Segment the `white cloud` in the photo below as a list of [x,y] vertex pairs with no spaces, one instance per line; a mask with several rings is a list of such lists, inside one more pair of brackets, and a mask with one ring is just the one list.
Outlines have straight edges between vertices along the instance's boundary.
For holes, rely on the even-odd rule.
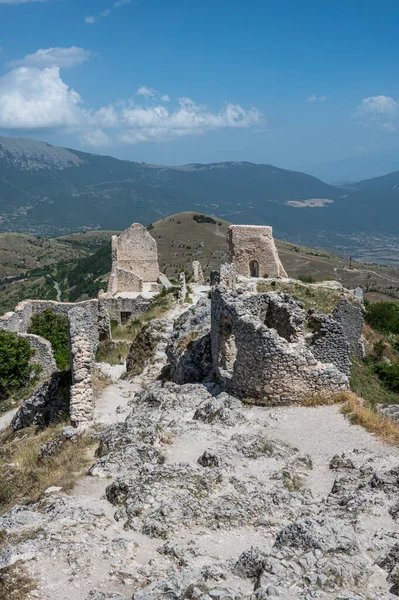
[[137,89],[136,94],[137,95],[145,97],[148,99],[153,99],[158,98],[162,102],[169,102],[171,97],[167,94],[163,94],[159,92],[156,90],[149,88],[145,86],[141,86],[141,87]]
[[[87,15],[84,21],[87,24],[93,24],[102,19],[107,17],[111,14],[113,9],[116,9],[124,5],[132,4],[131,3],[132,0],[115,0],[112,5],[112,8],[107,9],[103,11],[98,15]],[[0,0],[1,3],[2,0]]]
[[79,135],[85,145],[100,147],[116,142],[129,144],[147,141],[160,141],[183,136],[203,134],[208,131],[226,128],[248,128],[263,121],[263,117],[257,108],[245,109],[238,104],[227,103],[216,112],[188,98],[182,98],[166,107],[164,103],[167,95],[162,96],[147,86],[139,87],[144,105],[137,102],[137,93],[128,102],[119,102],[93,110],[84,107],[81,96],[61,79],[59,66],[54,65],[49,67],[24,66],[15,68],[0,78],[0,128],[25,130],[42,129],[63,129]]
[[378,96],[370,97],[363,99],[357,108],[356,113],[360,116],[364,115],[373,118],[387,117],[392,118],[396,116],[398,112],[398,103],[392,97],[381,95]]
[[397,127],[397,119],[399,115],[399,102],[395,101],[391,96],[379,95],[363,99],[356,109],[354,115],[356,119],[366,126],[373,125],[389,131],[396,131]]
[[15,5],[22,4],[30,2],[43,2],[48,0],[0,0],[0,4],[8,4]]
[[197,104],[189,98],[181,98],[178,102],[178,106],[173,110],[168,110],[164,105],[157,105],[146,107],[134,104],[122,109],[120,116],[123,131],[119,133],[118,138],[123,141],[132,143],[149,140],[162,140],[187,135],[200,134],[206,131],[227,128],[247,128],[254,124],[258,123],[263,119],[261,114],[255,107],[245,111],[240,105],[228,103],[218,112],[212,112],[206,106]]
[[323,102],[327,100],[327,96],[317,96],[314,94],[311,95],[311,96],[306,99],[306,101],[311,103],[318,102]]
[[76,46],[73,46],[69,48],[60,48],[60,47],[45,49],[40,49],[36,52],[28,55],[21,59],[15,60],[8,64],[12,67],[26,66],[47,67],[56,66],[65,68],[80,64],[88,60],[92,56],[92,52]]
[[136,94],[147,97],[153,97],[157,95],[157,92],[145,86],[141,86],[137,91]]
[[65,128],[81,125],[83,113],[80,108],[81,98],[79,94],[70,88],[61,80],[58,67],[52,67],[43,69],[22,67],[12,70],[0,79],[0,127],[4,128],[23,129]]

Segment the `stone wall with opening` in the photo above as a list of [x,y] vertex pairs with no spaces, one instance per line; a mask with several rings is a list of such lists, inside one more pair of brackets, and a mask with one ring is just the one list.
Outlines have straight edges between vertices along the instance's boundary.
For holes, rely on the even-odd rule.
[[263,226],[237,225],[231,225],[228,229],[227,235],[228,255],[230,263],[234,264],[237,274],[246,277],[286,277],[287,275],[281,262],[278,255],[273,236],[271,227]]
[[[331,395],[349,389],[347,366],[349,359],[349,346],[340,324],[334,320],[334,338],[325,349],[322,361],[311,351],[314,334],[305,327],[306,313],[289,295],[277,293],[238,295],[221,288],[214,288],[212,292],[211,321],[211,340],[213,375],[222,387],[234,395],[268,404],[287,404],[301,401],[313,394]],[[337,361],[337,349],[345,351],[345,356]]]

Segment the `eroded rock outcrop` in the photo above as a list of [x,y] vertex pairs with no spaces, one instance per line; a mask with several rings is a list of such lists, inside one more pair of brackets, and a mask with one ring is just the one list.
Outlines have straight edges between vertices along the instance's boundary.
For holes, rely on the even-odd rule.
[[56,372],[36,390],[33,393],[28,399],[24,400],[11,422],[11,426],[14,431],[28,427],[33,425],[42,428],[58,422],[68,417],[69,411],[71,376],[70,372]]
[[196,305],[192,306],[175,320],[170,341],[167,347],[166,351],[170,366],[170,376],[173,381],[180,384],[201,382],[207,379],[211,374],[212,368],[210,334],[211,301],[207,298],[201,298]]

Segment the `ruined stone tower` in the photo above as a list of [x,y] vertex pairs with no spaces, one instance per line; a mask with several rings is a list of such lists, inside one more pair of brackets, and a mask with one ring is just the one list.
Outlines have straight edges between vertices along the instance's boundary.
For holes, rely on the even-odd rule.
[[112,236],[112,268],[109,281],[108,292],[112,295],[118,292],[138,292],[143,291],[143,284],[148,283],[156,283],[160,274],[159,270],[156,241],[152,237],[146,228],[142,224],[134,223],[126,230],[118,236]]
[[238,225],[232,225],[228,229],[227,238],[229,262],[235,266],[236,274],[248,277],[288,277],[279,258],[272,233],[272,227],[266,226]]

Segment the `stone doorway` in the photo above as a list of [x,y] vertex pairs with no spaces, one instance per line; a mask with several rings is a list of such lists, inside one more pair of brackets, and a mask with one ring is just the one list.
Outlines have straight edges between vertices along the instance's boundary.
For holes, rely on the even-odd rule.
[[249,264],[250,272],[250,277],[253,277],[258,278],[259,276],[259,262],[256,260],[251,260]]

